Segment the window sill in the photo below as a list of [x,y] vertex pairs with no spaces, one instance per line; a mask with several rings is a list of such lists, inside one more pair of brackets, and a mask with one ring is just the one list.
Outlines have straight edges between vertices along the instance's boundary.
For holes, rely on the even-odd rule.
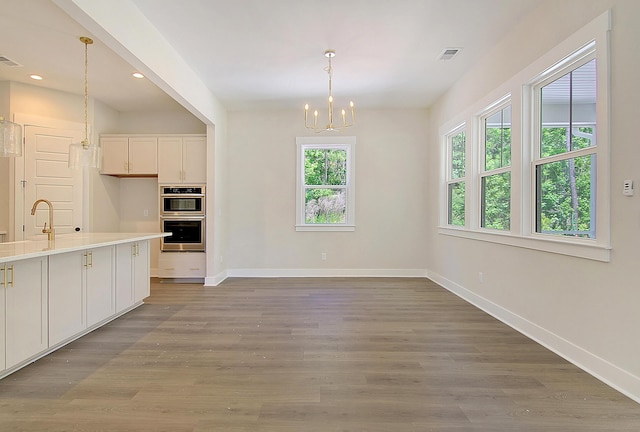
[[535,250],[552,253],[605,262],[610,262],[611,247],[589,241],[582,241],[567,239],[560,239],[550,238],[549,236],[531,237],[520,236],[509,233],[505,233],[488,231],[472,231],[465,229],[446,226],[438,226],[438,232],[439,234],[482,241]]
[[355,231],[355,225],[296,225],[296,231],[305,232],[309,232],[311,231],[316,232],[350,232]]

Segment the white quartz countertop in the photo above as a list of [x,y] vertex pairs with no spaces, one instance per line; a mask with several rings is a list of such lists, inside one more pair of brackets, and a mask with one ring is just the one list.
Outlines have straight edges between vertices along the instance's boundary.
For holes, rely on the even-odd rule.
[[49,242],[45,235],[36,239],[14,242],[0,243],[0,263],[50,255],[88,249],[96,247],[106,246],[145,240],[169,236],[172,233],[73,233],[69,234],[56,234],[55,242]]

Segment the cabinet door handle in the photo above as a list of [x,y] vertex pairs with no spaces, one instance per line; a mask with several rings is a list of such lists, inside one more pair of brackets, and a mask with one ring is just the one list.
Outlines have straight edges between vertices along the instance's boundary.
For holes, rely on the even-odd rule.
[[[5,287],[14,287],[14,265],[5,268]],[[10,271],[11,273],[11,277],[9,280],[8,275]]]
[[84,254],[85,260],[85,268],[91,268],[92,266],[92,252],[88,252]]
[[0,279],[0,283],[2,286],[6,286],[7,282],[6,277],[6,266],[4,265],[0,267],[0,271],[2,271],[3,275],[4,276]]

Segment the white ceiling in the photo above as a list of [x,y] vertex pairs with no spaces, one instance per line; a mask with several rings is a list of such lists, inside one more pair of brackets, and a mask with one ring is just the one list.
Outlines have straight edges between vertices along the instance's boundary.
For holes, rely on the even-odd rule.
[[[322,53],[328,48],[335,49],[333,90],[338,106],[352,98],[359,107],[428,107],[518,23],[541,0],[149,0],[119,0],[134,3],[228,109],[271,108],[301,108],[306,101],[313,105],[322,104],[327,92],[326,60]],[[0,66],[0,80],[10,80],[82,94],[84,45],[77,39],[83,35],[92,36],[49,0],[0,0],[0,54],[22,65],[17,67]],[[89,93],[118,111],[175,109],[177,104],[148,80],[137,80],[131,77],[132,67],[94,37],[95,43],[89,47]],[[462,47],[460,54],[451,61],[438,60],[439,55],[446,47]],[[40,73],[46,79],[36,83],[27,77],[32,73]],[[113,8],[116,14],[118,2],[112,2]]]

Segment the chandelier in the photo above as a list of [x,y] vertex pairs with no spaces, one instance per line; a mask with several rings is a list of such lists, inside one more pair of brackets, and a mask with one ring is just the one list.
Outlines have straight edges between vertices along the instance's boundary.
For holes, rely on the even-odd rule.
[[84,62],[84,139],[79,143],[71,143],[69,150],[69,154],[68,167],[74,169],[78,169],[84,167],[101,168],[101,156],[100,147],[90,144],[88,136],[88,49],[88,45],[93,44],[93,40],[88,37],[80,37],[79,40],[85,45]]
[[329,89],[328,102],[328,123],[324,126],[318,126],[319,114],[318,110],[314,110],[313,115],[313,123],[309,124],[309,105],[306,103],[304,108],[305,114],[305,127],[314,131],[317,133],[325,131],[333,131],[352,126],[355,122],[355,111],[353,101],[350,101],[349,108],[349,116],[347,116],[347,111],[344,109],[341,110],[341,114],[342,122],[338,124],[334,124],[334,117],[333,113],[334,107],[334,99],[332,93],[332,65],[331,61],[335,54],[335,50],[326,50],[324,54],[328,61],[328,66],[324,69],[328,74],[328,85]]

